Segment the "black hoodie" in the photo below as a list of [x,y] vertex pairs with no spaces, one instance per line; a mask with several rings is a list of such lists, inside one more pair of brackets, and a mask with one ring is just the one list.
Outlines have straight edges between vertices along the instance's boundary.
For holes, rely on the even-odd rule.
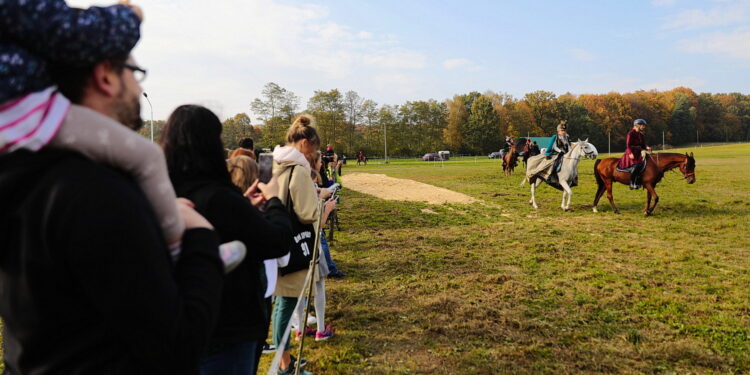
[[90,374],[197,373],[200,358],[217,315],[223,274],[221,262],[217,255],[218,238],[214,232],[206,229],[187,230],[184,236],[180,261],[173,267],[152,210],[139,188],[124,175],[89,160],[77,153],[52,149],[45,149],[37,153],[18,151],[0,157],[0,315],[4,321],[5,371],[12,374]]
[[247,255],[244,261],[233,271],[226,276],[223,291],[219,318],[208,349],[208,354],[215,354],[242,342],[266,340],[270,316],[264,296],[266,284],[263,260],[281,257],[288,253],[292,243],[292,230],[290,216],[285,207],[277,197],[268,200],[264,214],[255,208],[230,181],[206,180],[193,180],[174,184],[178,196],[187,198],[195,203],[196,210],[210,221],[219,235],[222,243],[237,240],[243,241],[247,248]]

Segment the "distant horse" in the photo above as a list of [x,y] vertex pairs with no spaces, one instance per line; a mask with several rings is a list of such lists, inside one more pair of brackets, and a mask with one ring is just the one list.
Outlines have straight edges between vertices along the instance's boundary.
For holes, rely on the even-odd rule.
[[[577,182],[577,166],[581,157],[596,159],[598,152],[594,145],[588,143],[588,139],[581,141],[580,139],[576,142],[571,144],[571,149],[564,155],[560,170],[557,174],[559,184],[552,184],[547,180],[538,174],[532,174],[527,170],[526,177],[522,183],[529,181],[531,188],[531,198],[529,202],[535,209],[539,209],[535,199],[535,190],[543,181],[555,188],[563,191],[561,207],[565,211],[569,210],[572,197],[572,192],[571,185],[574,186]],[[539,161],[546,156],[542,154],[530,158],[530,161]],[[537,165],[536,162],[531,164]]]
[[515,149],[511,149],[510,151],[506,153],[503,157],[503,170],[505,176],[510,176],[514,170],[517,165],[518,153]]
[[367,163],[367,157],[362,153],[358,154],[357,155],[357,164],[355,165],[359,166],[363,162],[366,167]]
[[503,170],[505,176],[510,176],[514,170],[518,163],[518,159],[520,155],[522,148],[522,144],[515,139],[511,138],[510,141],[506,140],[507,152],[502,152],[505,150],[501,149],[501,158],[503,162]]
[[[692,185],[696,180],[695,173],[695,161],[692,151],[690,154],[666,153],[657,153],[646,155],[646,166],[641,176],[642,185],[647,192],[647,199],[644,213],[647,217],[652,214],[659,201],[659,197],[655,190],[656,184],[661,181],[666,171],[678,168],[687,182]],[[598,189],[593,204],[593,212],[597,212],[597,205],[605,190],[614,213],[620,213],[613,200],[612,190],[613,182],[619,182],[626,185],[630,185],[630,173],[620,172],[616,170],[619,158],[606,158],[596,161],[594,169],[595,177],[598,185]],[[651,206],[652,196],[655,203]]]
[[539,155],[538,148],[531,147],[532,145],[528,143],[523,144],[522,154],[522,160],[525,168],[527,165],[528,159],[533,156]]

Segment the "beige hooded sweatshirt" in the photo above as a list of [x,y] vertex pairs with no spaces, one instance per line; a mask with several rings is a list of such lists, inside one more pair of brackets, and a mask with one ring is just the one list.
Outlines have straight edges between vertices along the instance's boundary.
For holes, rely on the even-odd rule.
[[[302,153],[292,146],[278,146],[273,150],[274,168],[274,174],[278,176],[279,192],[279,199],[286,205],[290,194],[292,198],[293,208],[300,222],[304,224],[314,224],[316,234],[319,230],[319,198],[314,183],[311,178],[311,169],[308,161]],[[298,297],[304,286],[304,284],[308,269],[304,269],[278,278],[274,296],[293,297]],[[315,282],[321,276],[316,272]],[[290,179],[291,166],[295,167]]]

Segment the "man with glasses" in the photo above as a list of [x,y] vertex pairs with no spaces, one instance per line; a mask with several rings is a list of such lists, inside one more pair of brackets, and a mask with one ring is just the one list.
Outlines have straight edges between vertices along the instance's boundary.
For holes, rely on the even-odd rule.
[[[37,152],[24,148],[0,155],[0,241],[0,312],[4,325],[4,359],[6,371],[12,373],[54,374],[151,373],[197,373],[201,355],[217,315],[224,267],[217,254],[218,238],[207,221],[185,204],[179,207],[186,228],[179,261],[173,265],[158,221],[143,192],[130,177],[119,170],[96,162],[68,148],[45,147]],[[70,108],[136,129],[141,126],[138,75],[145,72],[127,54],[103,56],[88,66],[49,66],[60,92],[75,105]],[[111,139],[111,148],[128,148],[118,139]],[[102,139],[108,139],[94,129],[90,130]]]

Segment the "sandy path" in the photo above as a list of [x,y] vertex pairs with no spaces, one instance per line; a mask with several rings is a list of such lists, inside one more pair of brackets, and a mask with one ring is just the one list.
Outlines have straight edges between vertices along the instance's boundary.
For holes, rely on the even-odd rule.
[[456,203],[471,203],[478,202],[478,200],[464,194],[411,180],[389,177],[383,174],[355,173],[342,175],[343,185],[347,188],[388,200],[418,201],[433,204]]

